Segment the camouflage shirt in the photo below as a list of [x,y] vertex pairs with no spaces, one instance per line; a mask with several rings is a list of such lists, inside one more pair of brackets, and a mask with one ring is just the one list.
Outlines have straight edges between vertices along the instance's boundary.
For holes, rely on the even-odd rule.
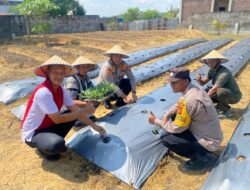
[[64,86],[69,93],[72,99],[75,100],[83,100],[79,95],[81,92],[89,88],[94,86],[92,82],[89,77],[90,76],[82,77],[84,78],[77,76],[79,75],[73,75],[75,76],[71,76],[67,78],[66,79],[64,85]]

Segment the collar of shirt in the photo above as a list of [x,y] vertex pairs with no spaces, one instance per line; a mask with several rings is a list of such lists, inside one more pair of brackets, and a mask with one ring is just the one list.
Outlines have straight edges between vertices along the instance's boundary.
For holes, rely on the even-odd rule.
[[221,64],[219,64],[213,69],[211,69],[215,72],[218,72],[221,67],[222,67]]
[[185,95],[194,85],[194,84],[190,82],[187,86],[186,88],[182,93],[182,95]]

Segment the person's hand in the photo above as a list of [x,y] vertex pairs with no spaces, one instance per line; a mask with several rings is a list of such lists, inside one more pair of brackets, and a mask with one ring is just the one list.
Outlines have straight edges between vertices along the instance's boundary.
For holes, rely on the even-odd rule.
[[95,101],[91,101],[94,107],[97,108],[101,103],[102,102]]
[[94,107],[94,103],[92,101],[88,101],[86,104],[86,106],[90,107]]
[[133,99],[131,98],[127,95],[124,99],[123,99],[125,103],[129,104],[133,103]]
[[136,92],[132,92],[132,96],[133,102],[136,102],[137,101],[137,97]]
[[82,114],[89,114],[94,113],[95,109],[93,102],[89,101],[90,102],[87,102],[86,106],[85,104],[83,111],[82,109]]
[[95,124],[93,127],[93,129],[97,131],[102,135],[106,134],[106,132],[104,128],[100,126]]
[[88,103],[88,101],[81,101],[81,107],[85,107]]
[[83,108],[85,109],[78,109],[76,112],[76,117],[77,119],[82,121],[82,122],[86,123],[86,119],[88,115],[92,115],[95,111],[95,109],[93,105],[94,104],[88,104],[88,105]]
[[170,118],[171,117],[167,114],[164,114],[162,118],[164,124],[167,123]]
[[200,73],[196,76],[196,79],[199,83],[201,80],[201,74]]
[[151,112],[150,111],[149,120],[148,118],[149,123],[154,124],[155,124],[155,119],[156,119],[155,115]]

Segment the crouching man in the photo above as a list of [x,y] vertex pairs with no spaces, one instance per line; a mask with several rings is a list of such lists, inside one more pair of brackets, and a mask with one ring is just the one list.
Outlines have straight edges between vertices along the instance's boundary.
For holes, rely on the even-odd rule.
[[229,104],[234,104],[238,103],[241,99],[242,98],[242,94],[238,85],[232,73],[229,69],[222,65],[220,65],[228,61],[228,59],[226,58],[221,54],[215,50],[214,50],[209,53],[209,54],[202,58],[201,58],[200,62],[201,62],[207,65],[210,69],[207,76],[208,77],[202,78],[200,74],[196,77],[197,82],[201,85],[205,85],[206,84],[211,80],[212,80],[212,85],[213,85],[211,89],[209,89],[208,94],[214,103],[217,103],[216,108],[218,110],[219,118],[222,119],[226,118],[230,115],[228,113],[230,109],[231,108]]
[[[57,56],[54,56],[38,67],[33,71],[37,76],[45,77],[45,81],[34,90],[28,102],[28,103],[21,126],[22,130],[22,139],[25,143],[34,148],[37,148],[37,152],[48,160],[58,160],[60,157],[60,153],[66,151],[64,138],[72,127],[77,119],[92,127],[101,134],[105,133],[104,129],[91,121],[87,116],[89,113],[93,113],[91,106],[84,110],[80,110],[74,103],[67,91],[61,87],[64,77],[73,75],[76,71],[71,65]],[[70,111],[67,113],[59,113],[63,105],[67,107]]]
[[176,93],[180,92],[182,95],[176,104],[166,113],[164,115],[162,120],[156,118],[154,114],[150,114],[149,121],[151,124],[155,124],[166,130],[166,133],[161,136],[161,140],[164,146],[165,146],[170,150],[183,157],[189,158],[189,160],[185,162],[183,166],[186,170],[199,171],[210,168],[216,162],[216,158],[213,153],[214,151],[218,150],[220,144],[223,138],[217,113],[211,100],[205,91],[201,88],[191,83],[191,79],[189,75],[189,71],[185,68],[175,68],[170,74],[170,82],[173,92]]
[[[134,75],[130,67],[122,58],[126,58],[130,57],[127,54],[120,46],[116,45],[105,53],[106,56],[110,57],[109,61],[105,62],[102,66],[99,75],[97,79],[97,84],[106,81],[110,83],[116,84],[119,88],[119,90],[115,95],[104,101],[104,104],[105,108],[110,109],[112,108],[111,101],[117,100],[115,104],[117,107],[121,107],[127,104],[130,104],[136,102],[137,98],[136,91],[136,83]],[[129,94],[132,90],[132,97],[129,96]],[[124,78],[126,74],[127,78]]]

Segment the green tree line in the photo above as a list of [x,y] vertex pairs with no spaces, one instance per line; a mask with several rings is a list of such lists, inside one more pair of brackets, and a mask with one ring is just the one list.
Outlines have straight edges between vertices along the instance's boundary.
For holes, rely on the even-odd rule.
[[156,10],[152,10],[140,11],[140,9],[136,7],[132,8],[129,8],[126,12],[119,16],[119,17],[123,18],[125,22],[130,22],[136,20],[148,20],[158,18],[164,18],[168,19],[177,17],[179,11],[178,9],[174,9],[163,13],[161,13]]

